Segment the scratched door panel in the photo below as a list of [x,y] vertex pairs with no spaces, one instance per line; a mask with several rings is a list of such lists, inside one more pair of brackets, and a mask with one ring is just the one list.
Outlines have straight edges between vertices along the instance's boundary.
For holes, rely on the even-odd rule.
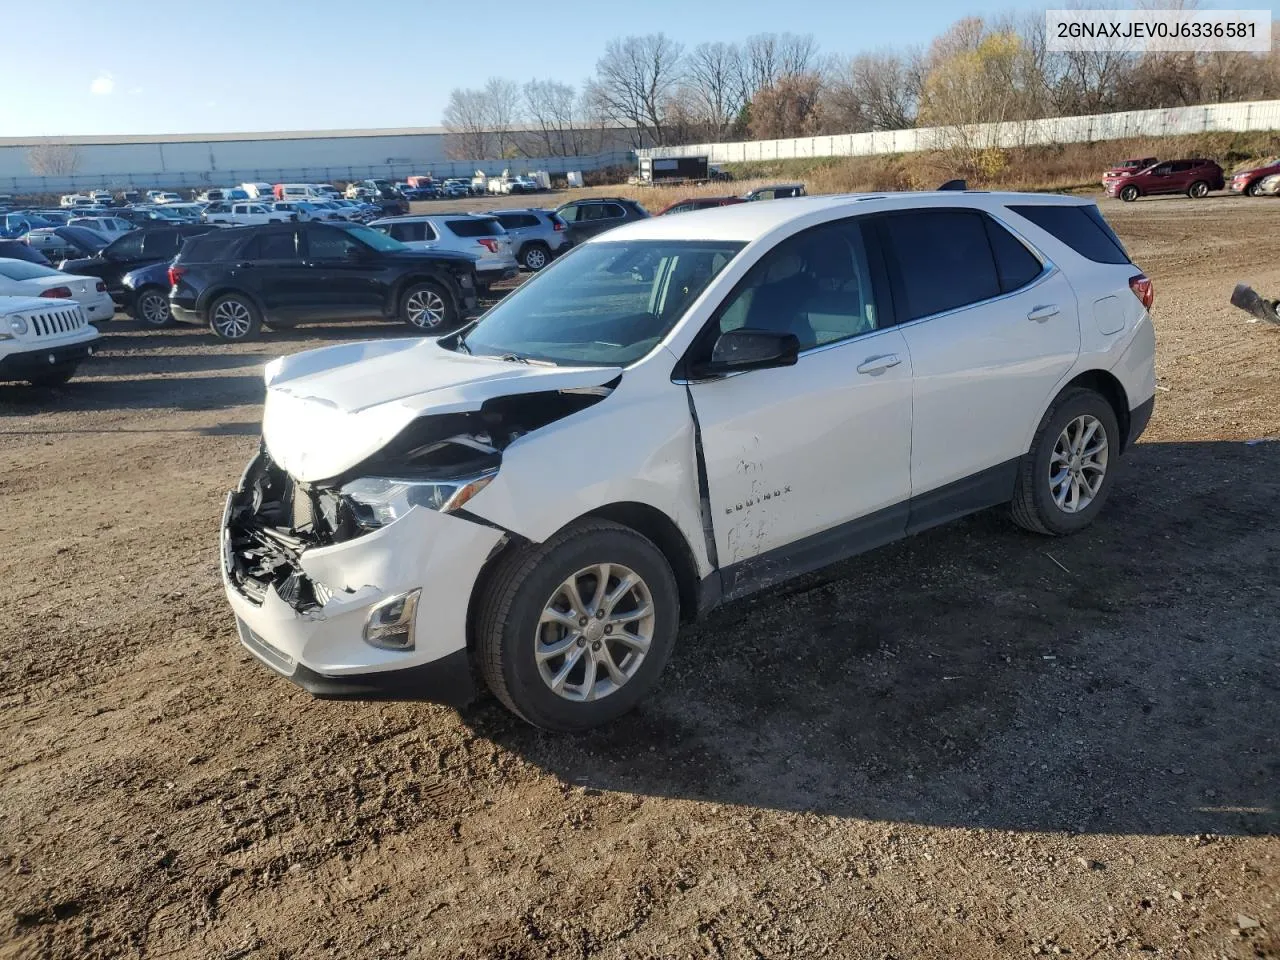
[[[904,338],[892,328],[803,354],[794,366],[747,372],[721,380],[697,383],[690,387],[700,423],[717,549],[721,566],[736,563],[908,499],[911,437],[911,364]],[[896,355],[899,363],[860,375],[857,368],[871,358]]]

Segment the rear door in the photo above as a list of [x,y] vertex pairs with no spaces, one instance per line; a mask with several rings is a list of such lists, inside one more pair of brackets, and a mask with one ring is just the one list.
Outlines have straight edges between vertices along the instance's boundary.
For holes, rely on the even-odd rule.
[[925,208],[884,215],[877,220],[889,262],[897,316],[910,353],[913,375],[913,419],[911,453],[912,528],[924,526],[1011,497],[1018,459],[1026,452],[1029,438],[1062,379],[1078,357],[1080,344],[1076,297],[1064,274],[992,217],[978,209]]
[[273,316],[297,321],[311,315],[315,305],[315,277],[299,253],[296,227],[264,229],[246,243],[233,267],[230,279],[257,297],[267,314],[268,323]]

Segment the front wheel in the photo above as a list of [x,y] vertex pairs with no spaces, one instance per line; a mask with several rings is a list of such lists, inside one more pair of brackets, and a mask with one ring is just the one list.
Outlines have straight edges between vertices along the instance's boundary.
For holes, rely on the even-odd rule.
[[580,731],[611,722],[632,709],[655,686],[673,647],[680,619],[676,580],[664,556],[653,543],[630,527],[592,519],[572,526],[544,543],[518,547],[501,559],[484,587],[475,624],[476,653],[481,671],[492,692],[511,710],[535,726],[550,730]]
[[1012,506],[1013,519],[1020,526],[1034,532],[1055,536],[1078,532],[1094,520],[1109,493],[1121,445],[1116,414],[1107,400],[1093,390],[1078,388],[1063,394],[1044,416],[1028,454],[1022,460]]
[[1206,197],[1210,191],[1208,183],[1203,181],[1196,181],[1188,189],[1188,195],[1190,198],[1199,199]]
[[229,341],[241,341],[251,339],[259,333],[261,326],[261,318],[255,305],[244,296],[236,294],[222,296],[212,304],[209,313],[211,330],[221,339]]
[[1245,195],[1252,197],[1256,197],[1260,194],[1261,186],[1261,181],[1254,181],[1247,185],[1244,191]]
[[1120,194],[1120,198],[1125,202],[1132,202],[1136,200],[1141,193],[1136,186],[1128,185],[1121,189]]
[[158,287],[147,287],[138,293],[134,311],[138,319],[149,326],[156,327],[166,327],[172,325],[172,316],[167,295]]
[[401,299],[400,317],[402,321],[422,330],[432,331],[445,328],[456,321],[457,311],[448,292],[437,284],[430,282],[424,282],[409,287],[404,293]]

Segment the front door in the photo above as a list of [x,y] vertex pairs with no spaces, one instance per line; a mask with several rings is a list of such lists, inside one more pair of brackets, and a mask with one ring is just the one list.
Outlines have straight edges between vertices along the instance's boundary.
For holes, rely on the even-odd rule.
[[300,231],[303,257],[314,279],[308,298],[311,315],[318,317],[376,317],[381,315],[383,305],[382,288],[377,269],[370,261],[374,251],[353,237],[345,230],[314,222]]
[[691,349],[691,359],[707,356],[718,334],[738,328],[795,333],[802,349],[796,365],[745,372],[688,385],[700,430],[716,548],[726,596],[737,595],[902,535],[910,493],[911,359],[901,332],[891,325],[878,253],[867,244],[860,221],[848,219],[815,227],[782,241],[753,267],[717,311]]

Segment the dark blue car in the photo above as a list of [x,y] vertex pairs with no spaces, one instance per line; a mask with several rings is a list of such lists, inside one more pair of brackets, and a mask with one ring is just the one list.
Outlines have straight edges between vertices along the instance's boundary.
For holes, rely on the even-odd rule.
[[130,317],[150,326],[164,327],[173,323],[169,305],[169,294],[171,287],[168,273],[171,261],[164,261],[137,268],[125,274],[121,282],[123,290],[122,307]]

